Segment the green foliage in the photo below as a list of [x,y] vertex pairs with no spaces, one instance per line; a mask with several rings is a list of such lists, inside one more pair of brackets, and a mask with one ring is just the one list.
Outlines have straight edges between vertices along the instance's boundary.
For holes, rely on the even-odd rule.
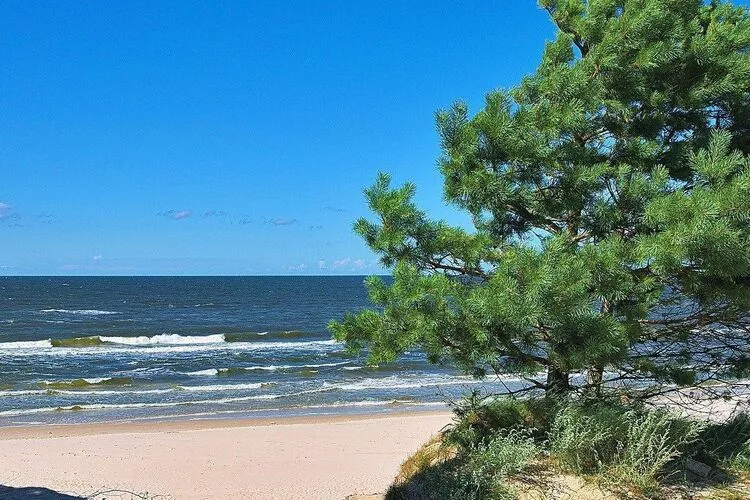
[[388,500],[416,499],[431,500],[502,500],[516,498],[513,489],[506,483],[507,479],[522,471],[526,464],[540,452],[539,448],[531,437],[521,430],[508,430],[496,434],[492,439],[485,443],[460,451],[456,457],[422,470],[406,482],[391,487],[386,496]]
[[696,458],[708,464],[716,466],[723,466],[733,470],[750,471],[750,416],[746,413],[738,413],[728,420],[707,426],[700,435],[700,446],[696,453]]
[[627,429],[627,421],[623,411],[618,407],[602,406],[595,409],[578,406],[571,406],[563,408],[556,417],[551,432],[551,451],[564,467],[576,473],[594,473],[603,469],[605,465],[614,462]]
[[625,405],[612,401],[598,401],[540,398],[524,400],[480,398],[469,396],[455,407],[456,419],[454,425],[443,435],[442,444],[430,442],[403,466],[402,473],[386,498],[403,499],[514,498],[514,486],[533,470],[548,469],[587,476],[608,490],[660,496],[660,489],[667,481],[685,477],[684,458],[694,458],[710,465],[742,471],[747,470],[750,430],[750,417],[742,413],[727,422],[708,423],[677,415],[661,409]]
[[750,327],[750,159],[750,14],[726,1],[678,0],[541,0],[559,30],[555,39],[546,45],[538,69],[513,89],[489,92],[484,107],[472,116],[463,102],[436,114],[443,153],[439,160],[446,202],[472,216],[473,228],[463,228],[432,220],[414,204],[415,185],[393,186],[385,173],[364,193],[376,220],[359,219],[354,228],[394,274],[392,286],[372,277],[366,283],[376,310],[349,315],[330,325],[331,332],[355,351],[367,347],[373,363],[392,360],[405,350],[422,347],[433,361],[450,359],[477,376],[489,372],[550,373],[547,389],[567,379],[570,372],[589,370],[591,385],[600,385],[598,373],[627,371],[630,377],[687,385],[720,372],[725,375],[747,371],[750,343],[740,332]]
[[550,452],[563,468],[579,474],[597,474],[607,483],[615,485],[621,483],[647,490],[656,486],[659,478],[667,472],[667,465],[687,452],[697,439],[702,427],[700,423],[675,416],[664,410],[633,409],[610,403],[592,405],[573,404],[563,407],[555,418],[550,435]]
[[529,399],[495,398],[481,397],[477,392],[473,392],[454,405],[453,410],[455,415],[454,424],[445,436],[446,442],[457,446],[461,449],[470,449],[485,444],[494,439],[497,433],[522,430],[541,443],[545,440],[550,429],[552,418],[559,403],[556,399],[549,398]]

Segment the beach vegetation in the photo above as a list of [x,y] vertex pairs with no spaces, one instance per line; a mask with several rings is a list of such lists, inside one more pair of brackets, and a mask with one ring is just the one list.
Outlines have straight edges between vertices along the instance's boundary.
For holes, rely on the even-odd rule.
[[719,422],[698,419],[661,408],[639,404],[625,404],[615,399],[601,400],[542,397],[523,400],[504,397],[478,398],[474,393],[454,405],[455,423],[428,443],[404,463],[386,498],[401,500],[443,498],[515,498],[523,491],[531,498],[540,498],[550,491],[566,492],[573,498],[585,492],[599,491],[598,498],[689,498],[698,493],[709,498],[724,498],[724,494],[750,494],[747,470],[750,417],[745,413],[738,413],[729,419]]
[[433,442],[422,448],[406,466],[410,471],[402,469],[401,482],[394,485],[386,495],[386,499],[395,500],[416,498],[431,499],[477,499],[499,500],[515,498],[514,489],[505,481],[519,472],[539,453],[539,449],[533,438],[518,428],[496,434],[492,440],[467,448],[455,448],[440,442]]
[[[462,101],[437,113],[445,201],[472,221],[459,226],[432,219],[415,204],[415,184],[394,185],[384,172],[364,193],[375,218],[357,220],[355,230],[393,274],[393,281],[372,277],[365,282],[375,307],[330,323],[330,331],[354,352],[367,348],[370,364],[390,362],[407,350],[422,349],[433,362],[448,361],[475,375],[519,373],[527,384],[520,390],[553,393],[579,392],[601,400],[609,389],[635,397],[650,397],[685,386],[713,387],[707,382],[742,377],[750,373],[750,90],[750,16],[747,9],[722,0],[540,0],[558,32],[546,45],[538,69],[513,88],[490,91],[483,107],[473,115]],[[652,416],[639,424],[669,431],[671,424]],[[666,444],[651,460],[654,468],[674,449]],[[610,442],[591,421],[591,437]],[[561,440],[569,427],[558,428]]]

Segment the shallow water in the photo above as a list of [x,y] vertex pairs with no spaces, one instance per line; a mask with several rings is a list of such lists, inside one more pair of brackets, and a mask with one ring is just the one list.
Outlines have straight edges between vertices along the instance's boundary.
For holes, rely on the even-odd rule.
[[[327,321],[370,306],[360,277],[0,277],[0,425],[9,425],[170,418],[203,418],[385,411],[436,407],[471,388],[485,387],[495,392],[503,390],[502,384],[479,382],[449,367],[430,365],[419,351],[405,354],[397,363],[378,367],[366,367],[363,358],[350,356],[326,331]],[[519,382],[511,378],[503,382],[516,387]]]

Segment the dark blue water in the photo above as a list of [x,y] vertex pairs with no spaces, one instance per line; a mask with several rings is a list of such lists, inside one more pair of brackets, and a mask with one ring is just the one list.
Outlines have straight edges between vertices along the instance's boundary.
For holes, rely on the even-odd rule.
[[[328,321],[370,306],[360,277],[0,277],[0,425],[169,418],[210,418],[369,411],[432,407],[480,384],[449,367],[430,365],[419,351],[407,353],[396,363],[375,367],[366,367],[363,358],[350,355],[325,331]],[[490,384],[487,390],[503,390]]]

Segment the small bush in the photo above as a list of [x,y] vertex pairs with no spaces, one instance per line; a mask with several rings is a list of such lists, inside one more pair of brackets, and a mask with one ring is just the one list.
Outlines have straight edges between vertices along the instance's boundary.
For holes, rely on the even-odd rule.
[[627,427],[624,411],[618,406],[587,406],[572,404],[563,407],[555,417],[550,434],[550,448],[553,455],[564,468],[576,473],[594,473],[599,471],[606,465],[612,463],[620,450],[618,443],[623,442]]
[[512,488],[506,484],[506,480],[521,471],[528,462],[537,455],[540,451],[533,438],[523,431],[510,430],[497,436],[488,442],[463,451],[453,458],[432,464],[419,470],[414,476],[407,478],[400,475],[403,479],[390,488],[386,496],[387,500],[500,500],[516,498]]
[[700,434],[699,439],[700,447],[695,455],[697,459],[713,466],[722,466],[743,471],[750,471],[750,415],[746,413],[738,413],[727,421],[713,424],[706,426]]
[[465,461],[469,471],[476,478],[475,482],[478,486],[494,484],[521,471],[526,464],[541,451],[529,433],[522,430],[510,430],[498,436],[487,444],[479,447],[468,454]]
[[529,471],[528,463],[536,458],[535,464],[593,477],[601,486],[622,493],[663,494],[662,481],[680,470],[682,457],[692,457],[711,465],[720,465],[740,471],[750,471],[750,416],[741,414],[724,423],[709,425],[662,410],[622,404],[615,400],[594,402],[543,398],[524,400],[483,398],[475,394],[455,405],[456,420],[454,426],[439,439],[430,442],[406,462],[386,498],[390,500],[480,500],[503,500],[516,497],[512,486],[523,470]]
[[572,404],[560,410],[554,422],[550,438],[550,451],[563,468],[579,474],[599,474],[609,484],[621,483],[644,489],[655,487],[658,477],[666,472],[667,465],[685,452],[690,444],[696,441],[702,427],[696,422],[679,418],[666,411],[656,410],[631,409],[617,404],[602,404],[589,406]]
[[658,476],[665,472],[667,465],[685,452],[687,446],[695,441],[700,431],[700,425],[696,422],[680,419],[665,411],[652,410],[642,413],[631,411],[626,412],[627,429],[624,441],[618,444],[620,449],[612,465],[608,470],[607,478],[613,482],[624,482],[646,490],[655,488]]
[[556,412],[558,402],[551,398],[545,398],[522,400],[507,398],[492,398],[482,397],[477,391],[472,393],[454,405],[455,422],[452,428],[446,435],[446,440],[459,447],[468,449],[487,443],[496,438],[499,433],[515,429],[525,429],[538,441],[545,439],[550,428],[552,419]]
[[444,434],[438,434],[432,438],[416,452],[405,461],[401,466],[395,481],[396,484],[402,484],[407,482],[412,478],[422,473],[430,468],[452,459],[456,456],[456,447],[444,442]]

